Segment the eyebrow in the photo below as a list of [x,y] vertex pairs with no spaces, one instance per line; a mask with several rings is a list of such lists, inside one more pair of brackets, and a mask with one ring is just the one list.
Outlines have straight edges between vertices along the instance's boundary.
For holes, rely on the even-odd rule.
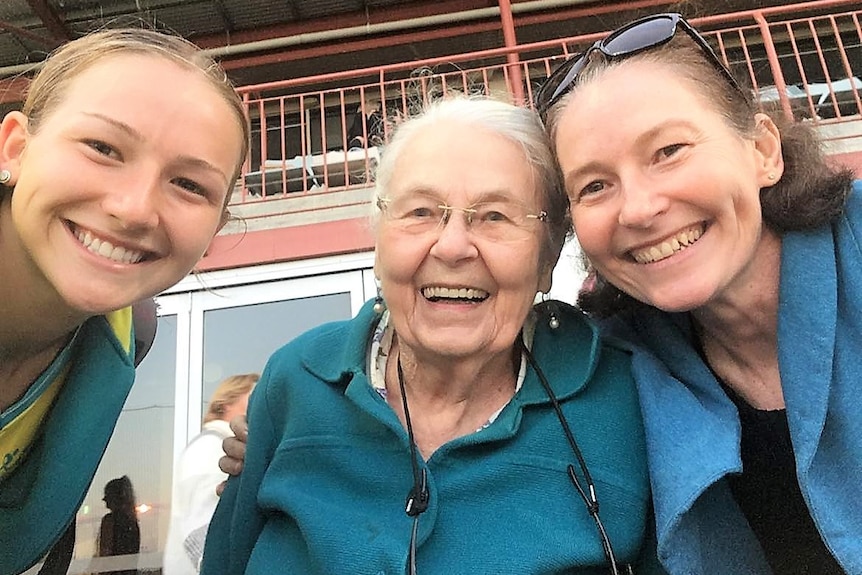
[[684,119],[671,118],[657,124],[635,138],[635,145],[641,146],[645,142],[653,140],[663,132],[668,130],[677,128],[694,129],[695,127],[691,121]]
[[[139,142],[143,142],[145,139],[143,135],[132,127],[124,122],[97,112],[84,112],[85,115],[102,121],[113,126],[126,134],[130,137]],[[230,184],[228,175],[214,165],[207,161],[196,157],[185,155],[179,155],[174,157],[179,163],[204,169],[216,173],[223,180],[226,185]]]
[[89,117],[94,118],[111,125],[138,141],[143,141],[144,139],[142,134],[124,122],[98,112],[84,112],[84,115]]
[[228,175],[211,163],[199,158],[185,155],[179,155],[174,158],[180,163],[201,168],[216,174],[221,178],[226,185],[230,185]]
[[574,181],[579,178],[584,174],[597,172],[601,172],[605,170],[603,162],[595,161],[591,161],[575,170],[572,170],[565,174],[564,179],[564,186],[566,191],[573,191]]

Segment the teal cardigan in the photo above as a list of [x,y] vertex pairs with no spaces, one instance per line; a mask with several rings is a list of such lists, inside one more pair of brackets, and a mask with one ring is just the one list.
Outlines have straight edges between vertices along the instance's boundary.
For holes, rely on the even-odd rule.
[[[780,280],[778,330],[779,364],[786,411],[797,463],[797,476],[805,499],[825,543],[848,573],[862,574],[862,380],[862,183],[857,182],[848,200],[845,214],[831,225],[808,232],[787,233],[783,238]],[[739,418],[736,409],[694,348],[688,314],[669,314],[652,309],[610,322],[609,332],[643,346],[633,357],[633,368],[643,406],[661,561],[671,574],[757,575],[770,573],[761,550],[732,496],[724,476],[741,470]]]
[[[204,575],[253,573],[404,574],[413,520],[405,514],[405,498],[413,485],[407,433],[391,408],[370,385],[366,373],[367,349],[377,318],[368,302],[354,320],[326,325],[297,338],[274,354],[254,392],[249,407],[249,440],[243,474],[230,480],[209,529],[202,571]],[[431,504],[418,523],[417,569],[420,574],[487,573],[608,573],[595,525],[568,477],[567,465],[578,466],[548,399],[534,372],[529,369],[522,387],[489,428],[447,442],[420,466],[427,471]],[[641,418],[626,350],[601,341],[594,326],[579,312],[561,304],[561,327],[554,332],[540,319],[534,342],[534,355],[555,392],[585,458],[601,503],[600,513],[618,559],[643,565],[639,573],[657,572],[654,547],[643,542],[650,522],[648,483]]]
[[19,466],[0,485],[0,575],[17,575],[41,560],[73,519],[88,490],[134,380],[134,338],[128,333],[124,339],[131,342],[128,350],[120,343],[114,330],[103,315],[89,319],[82,327],[72,347],[71,368],[53,407],[43,424],[41,434]]

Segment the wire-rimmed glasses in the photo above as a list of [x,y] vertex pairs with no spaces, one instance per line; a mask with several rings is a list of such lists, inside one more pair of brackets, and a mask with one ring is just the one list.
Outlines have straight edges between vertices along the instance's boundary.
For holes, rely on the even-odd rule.
[[418,193],[414,193],[392,198],[378,198],[377,205],[387,222],[406,233],[416,235],[435,233],[443,229],[449,222],[454,212],[460,212],[464,216],[467,227],[476,236],[494,241],[517,241],[532,234],[537,223],[546,222],[548,217],[545,211],[532,212],[529,208],[514,200],[502,198],[479,202],[467,207],[450,206],[435,196]]

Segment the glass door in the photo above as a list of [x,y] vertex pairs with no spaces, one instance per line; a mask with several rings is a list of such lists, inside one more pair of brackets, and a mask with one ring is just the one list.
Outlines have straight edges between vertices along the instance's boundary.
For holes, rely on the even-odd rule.
[[[248,373],[261,373],[270,355],[276,350],[310,328],[327,322],[348,319],[356,313],[364,301],[362,272],[354,271],[247,286],[227,288],[194,294],[192,306],[192,342],[201,344],[199,348],[193,344],[189,360],[191,381],[200,381],[200,397],[192,397],[194,386],[190,388],[189,433],[196,432],[206,408],[208,399],[219,383],[229,376]],[[201,331],[201,338],[194,333],[197,328]]]

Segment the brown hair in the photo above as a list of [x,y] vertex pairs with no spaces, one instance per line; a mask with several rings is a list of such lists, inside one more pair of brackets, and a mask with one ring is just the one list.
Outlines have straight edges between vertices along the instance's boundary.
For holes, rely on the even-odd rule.
[[133,487],[129,477],[125,475],[119,478],[113,479],[107,482],[104,488],[104,495],[103,499],[110,510],[114,512],[121,512],[132,517],[135,513],[136,499]]
[[255,373],[236,375],[229,377],[220,383],[210,398],[209,404],[202,423],[206,423],[215,420],[223,419],[224,415],[229,407],[235,403],[241,398],[252,391],[253,387],[259,379],[259,374]]
[[243,103],[218,63],[204,53],[195,45],[180,37],[142,28],[103,29],[102,30],[88,34],[62,46],[50,55],[39,72],[29,85],[22,111],[28,118],[28,128],[31,133],[35,133],[61,100],[69,84],[81,73],[98,62],[115,55],[128,54],[140,54],[166,58],[186,68],[199,70],[232,111],[243,135],[242,148],[231,182],[236,181],[248,152],[250,137],[250,130]]
[[[548,111],[546,127],[555,142],[561,113],[571,100],[578,87],[595,79],[608,69],[636,60],[652,61],[666,66],[680,76],[726,119],[728,125],[743,137],[753,138],[756,128],[755,113],[762,111],[770,116],[778,128],[781,137],[784,172],[779,181],[760,190],[761,209],[765,226],[780,234],[791,231],[808,230],[829,224],[841,215],[854,178],[852,169],[829,166],[812,125],[788,120],[779,107],[760,110],[751,91],[744,93],[732,87],[698,46],[686,34],[677,34],[672,41],[664,45],[624,59],[610,60],[598,51],[593,52],[573,89]],[[583,309],[600,317],[607,317],[625,309],[637,308],[638,302],[599,276],[595,276],[595,285],[579,294],[578,303]]]

